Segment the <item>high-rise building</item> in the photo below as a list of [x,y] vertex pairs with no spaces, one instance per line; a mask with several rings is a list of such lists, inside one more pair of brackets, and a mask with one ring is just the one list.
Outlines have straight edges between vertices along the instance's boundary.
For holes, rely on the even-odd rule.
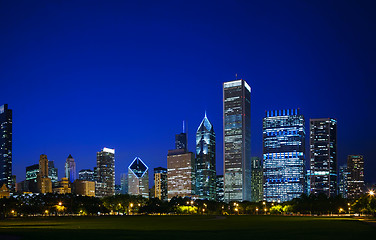
[[362,155],[349,155],[347,159],[347,191],[347,197],[350,199],[355,199],[359,198],[362,194],[364,190],[365,186],[364,179],[364,160]]
[[28,192],[32,192],[34,193],[38,192],[37,182],[37,178],[39,171],[39,164],[33,164],[35,165],[27,166],[26,169],[26,182],[24,185],[24,191]]
[[167,169],[162,167],[157,167],[159,168],[154,168],[154,197],[157,198],[158,198],[163,201],[167,201],[167,195],[168,191],[167,186]]
[[[104,147],[101,152],[97,152],[97,165],[96,172],[97,170],[96,176],[97,186],[102,189],[99,193],[104,190],[103,194],[105,195],[103,196],[111,196],[115,194],[115,149],[112,149]],[[97,194],[97,192],[96,191],[96,196],[97,196],[104,197],[102,196]],[[99,183],[103,183],[106,185],[101,184]]]
[[0,187],[5,183],[8,189],[12,189],[12,110],[8,108],[8,104],[3,104],[5,105],[0,106],[0,161]]
[[170,200],[174,197],[189,197],[195,194],[195,158],[193,152],[187,152],[183,149],[177,149],[168,151],[167,161],[168,191],[168,200]]
[[42,154],[41,156],[40,154],[39,167],[39,172],[37,176],[37,180],[38,192],[41,193],[51,193],[52,191],[52,185],[51,178],[49,178],[48,165],[48,160],[46,155]]
[[263,168],[261,159],[258,157],[252,157],[251,160],[251,200],[254,202],[258,202],[263,200]]
[[283,202],[298,198],[305,192],[304,186],[305,184],[305,121],[303,115],[301,115],[299,109],[286,109],[288,110],[267,111],[263,123],[263,145],[264,189],[264,199],[269,202]]
[[208,119],[205,112],[204,117],[196,132],[196,193],[201,199],[214,200],[216,199],[216,144],[214,128]]
[[251,116],[250,107],[251,89],[245,80],[236,80],[223,83],[223,118],[224,124],[223,128],[224,134],[224,197],[225,202],[251,200],[251,127],[250,123]]
[[51,181],[53,185],[57,183],[58,181],[58,170],[54,165],[54,161],[48,161],[48,175],[51,180]]
[[312,194],[318,194],[322,193],[330,197],[336,196],[337,192],[337,121],[332,118],[321,118],[319,119],[310,119],[310,174],[311,172],[310,186]]
[[305,181],[305,192],[304,192],[308,197],[311,193],[311,170],[309,169],[306,170]]
[[339,167],[338,178],[338,183],[339,181],[338,188],[338,194],[343,198],[347,198],[347,189],[348,185],[347,183],[348,179],[347,166],[346,164]]
[[140,195],[145,198],[149,198],[149,184],[148,167],[140,158],[136,157],[129,166],[128,169],[128,194],[133,195]]
[[121,176],[121,194],[127,194],[128,192],[128,177],[126,173],[122,173]]
[[73,183],[76,179],[76,165],[73,157],[72,157],[70,153],[67,159],[66,158],[65,169],[65,177],[68,178],[69,182]]
[[216,201],[219,202],[224,202],[224,182],[223,175],[217,175],[216,178]]
[[177,134],[175,136],[175,148],[178,149],[185,149],[183,150],[187,151],[187,135],[184,131],[183,133]]
[[79,180],[90,181],[94,181],[94,172],[90,169],[83,169],[79,171]]

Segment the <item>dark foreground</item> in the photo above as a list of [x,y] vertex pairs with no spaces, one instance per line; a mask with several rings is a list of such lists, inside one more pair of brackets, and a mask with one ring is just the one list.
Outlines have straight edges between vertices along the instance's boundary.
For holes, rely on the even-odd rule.
[[83,239],[103,239],[107,240],[124,239],[172,239],[176,240],[185,239],[195,240],[200,239],[226,239],[230,240],[243,239],[300,239],[321,239],[376,239],[376,227],[361,221],[348,218],[306,217],[260,216],[179,216],[113,216],[111,217],[57,217],[21,219],[9,219],[0,221],[0,239],[51,239],[55,240],[62,239],[66,240]]

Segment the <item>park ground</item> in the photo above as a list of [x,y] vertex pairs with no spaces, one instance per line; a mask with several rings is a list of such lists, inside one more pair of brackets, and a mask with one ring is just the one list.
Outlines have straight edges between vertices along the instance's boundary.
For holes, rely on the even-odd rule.
[[226,239],[230,240],[243,239],[258,239],[262,240],[273,239],[321,239],[359,239],[376,239],[376,226],[362,220],[351,218],[279,216],[155,216],[144,216],[112,216],[90,217],[68,217],[20,218],[0,220],[0,240],[31,239],[51,239],[55,240],[62,239],[66,240],[83,239],[93,240],[98,239],[110,240],[125,239],[190,239],[194,240],[203,239]]

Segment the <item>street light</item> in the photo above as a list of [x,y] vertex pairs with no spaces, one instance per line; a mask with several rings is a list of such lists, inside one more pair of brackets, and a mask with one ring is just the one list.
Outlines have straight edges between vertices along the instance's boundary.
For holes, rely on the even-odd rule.
[[61,206],[62,206],[62,202],[59,202],[58,205]]
[[369,193],[370,196],[374,196],[375,194],[376,193],[372,190],[370,190]]

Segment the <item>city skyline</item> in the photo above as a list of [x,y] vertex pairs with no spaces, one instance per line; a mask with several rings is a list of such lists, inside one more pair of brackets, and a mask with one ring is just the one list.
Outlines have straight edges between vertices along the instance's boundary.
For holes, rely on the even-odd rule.
[[[202,119],[202,113],[206,110],[213,125],[217,140],[216,159],[217,174],[223,174],[222,92],[221,83],[236,79],[235,74],[248,82],[252,89],[251,116],[252,156],[262,157],[262,118],[266,110],[299,108],[306,119],[331,117],[338,120],[338,166],[346,163],[347,155],[363,155],[365,163],[365,181],[376,182],[373,171],[376,167],[373,150],[375,130],[364,124],[376,118],[373,110],[374,62],[371,57],[376,53],[373,43],[376,39],[375,32],[367,30],[374,27],[373,7],[367,2],[356,5],[350,3],[326,4],[291,2],[286,5],[276,2],[271,6],[261,3],[219,4],[211,11],[212,5],[205,3],[199,8],[192,6],[165,6],[157,11],[134,4],[95,4],[83,12],[84,4],[51,3],[20,6],[12,3],[2,3],[0,19],[3,36],[0,41],[5,48],[0,50],[2,68],[0,74],[3,91],[0,97],[0,105],[7,104],[13,111],[13,170],[18,182],[24,180],[26,167],[37,163],[41,154],[46,154],[59,170],[59,177],[64,176],[64,164],[67,154],[75,156],[77,172],[82,169],[92,169],[96,164],[96,152],[103,147],[116,148],[116,182],[120,183],[120,174],[127,172],[127,167],[135,156],[140,156],[151,168],[166,167],[166,151],[173,148],[174,134],[181,132],[181,121],[186,120],[188,139],[188,151],[194,151],[195,129]],[[134,21],[143,10],[149,13],[142,21]],[[306,156],[309,156],[309,134],[306,134]],[[69,20],[63,15],[66,9],[72,10]],[[291,10],[287,17],[282,10]],[[192,12],[198,18],[190,19]],[[307,120],[305,128],[310,129]]]

